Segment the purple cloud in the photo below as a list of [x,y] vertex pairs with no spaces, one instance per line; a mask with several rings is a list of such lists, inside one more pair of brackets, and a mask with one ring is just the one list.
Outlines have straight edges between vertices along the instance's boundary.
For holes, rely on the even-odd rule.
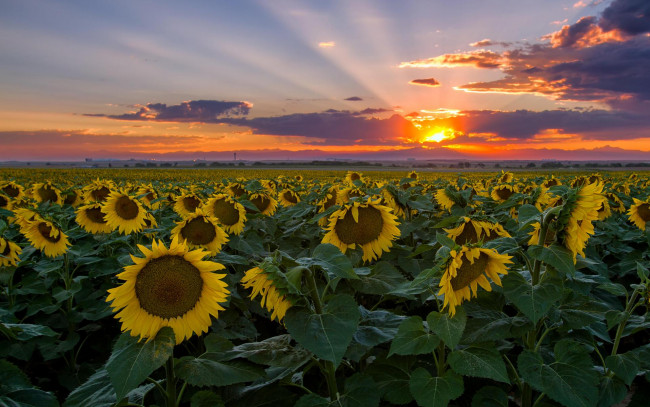
[[194,101],[185,101],[177,105],[169,105],[162,103],[149,103],[143,106],[139,106],[139,111],[117,115],[95,114],[85,114],[85,116],[102,117],[119,120],[153,121],[170,122],[189,122],[216,123],[219,117],[226,117],[234,115],[247,115],[252,106],[250,102],[237,102],[210,100],[196,100]]

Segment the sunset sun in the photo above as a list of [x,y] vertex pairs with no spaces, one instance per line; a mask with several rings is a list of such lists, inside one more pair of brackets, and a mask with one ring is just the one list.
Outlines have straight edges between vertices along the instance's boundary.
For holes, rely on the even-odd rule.
[[447,128],[445,129],[435,128],[426,136],[422,139],[422,143],[430,142],[434,142],[439,143],[445,140],[451,140],[455,138],[455,130]]

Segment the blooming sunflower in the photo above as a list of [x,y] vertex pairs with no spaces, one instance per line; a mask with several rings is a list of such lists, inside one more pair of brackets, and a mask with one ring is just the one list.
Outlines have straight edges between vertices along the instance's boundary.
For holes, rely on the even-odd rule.
[[39,203],[48,202],[52,203],[61,204],[62,200],[61,198],[60,191],[56,187],[55,188],[49,180],[48,182],[44,183],[39,183],[35,184],[32,188],[32,197]]
[[366,195],[364,191],[360,188],[345,188],[344,189],[339,191],[338,194],[337,200],[341,203],[345,203],[349,202],[351,198],[358,197],[362,197]]
[[606,219],[610,216],[611,216],[611,209],[609,203],[607,199],[604,199],[599,209],[598,210],[598,220],[602,221]]
[[14,266],[18,263],[20,254],[22,253],[22,249],[18,245],[13,242],[0,237],[0,267],[9,266]]
[[139,198],[140,197],[145,206],[152,209],[159,209],[162,205],[161,201],[154,203],[151,202],[159,198],[158,194],[154,188],[150,185],[146,185],[138,188],[136,194]]
[[[528,241],[527,245],[538,245],[540,237],[540,222],[536,222],[532,224],[533,230],[527,234],[531,236]],[[553,226],[548,228],[545,241],[544,246],[548,247],[554,242],[556,237],[556,233]],[[552,222],[552,226],[553,224],[556,222]]]
[[183,218],[184,218],[195,212],[202,204],[201,200],[199,196],[193,193],[184,193],[177,197],[173,210]]
[[227,234],[218,224],[217,219],[207,215],[201,209],[197,209],[197,211],[190,215],[180,222],[177,222],[177,226],[171,232],[172,236],[182,242],[185,242],[189,248],[202,248],[207,250],[213,256],[220,252],[222,247],[228,240]]
[[361,173],[354,171],[348,171],[345,178],[349,185],[354,183],[354,181],[358,181],[365,182],[363,177]]
[[461,246],[470,243],[478,243],[480,240],[486,242],[501,237],[510,237],[510,235],[500,224],[496,224],[486,221],[475,220],[468,217],[463,217],[461,225],[460,223],[456,228],[444,229],[448,237]]
[[553,176],[551,176],[551,178],[545,180],[541,185],[544,188],[549,188],[553,186],[555,186],[562,185],[561,181]]
[[[277,209],[277,202],[274,198],[267,194],[262,192],[257,193],[252,193],[249,197],[249,201],[258,209],[261,214],[268,216],[272,216]],[[251,213],[255,213],[252,210]]]
[[86,231],[93,234],[106,233],[110,233],[114,229],[106,222],[106,216],[102,211],[102,204],[98,202],[80,206],[76,211],[76,215],[75,222],[79,225]]
[[419,175],[416,171],[412,170],[407,176],[409,178],[416,180],[418,180],[419,176]]
[[24,188],[23,186],[12,181],[5,181],[0,184],[0,191],[7,195],[10,198],[18,200],[24,195]]
[[503,202],[510,198],[514,193],[518,192],[517,187],[507,184],[502,184],[497,186],[492,190],[491,195],[492,199],[498,202]]
[[112,181],[108,180],[101,180],[97,179],[97,180],[91,182],[91,184],[83,188],[84,196],[84,200],[89,203],[94,202],[104,202],[116,187]]
[[381,203],[386,206],[392,209],[393,213],[399,218],[405,218],[406,214],[407,207],[398,202],[398,201],[391,191],[387,189],[383,189],[381,199],[382,197]]
[[281,204],[286,207],[293,206],[300,202],[300,198],[298,194],[294,191],[291,189],[286,189],[282,191],[281,191],[279,195],[278,196],[280,204]]
[[610,192],[606,192],[605,195],[609,201],[610,207],[613,210],[620,213],[625,212],[625,206],[623,202],[621,200],[616,194]]
[[122,234],[129,234],[133,232],[140,232],[145,226],[146,211],[140,202],[123,192],[117,191],[113,191],[102,205],[102,211],[105,215],[106,222],[110,225],[113,230],[117,229]]
[[[338,198],[339,192],[337,186],[332,186],[326,191],[324,196],[317,204],[318,209],[318,213],[323,213],[329,208],[337,204],[338,204]],[[317,221],[321,227],[325,228],[328,224],[328,220],[325,216]]]
[[26,230],[30,225],[31,222],[37,220],[42,220],[41,216],[35,210],[28,208],[20,208],[14,210],[14,216],[8,218],[9,221],[19,226],[20,232],[24,235]]
[[246,212],[244,206],[233,200],[230,195],[224,194],[218,194],[207,201],[203,207],[203,212],[217,219],[219,223],[223,226],[227,233],[239,235],[243,231],[246,220]]
[[285,315],[288,309],[293,305],[286,295],[282,293],[280,288],[275,285],[273,280],[270,275],[266,273],[264,269],[259,267],[255,267],[245,272],[245,274],[241,281],[244,288],[253,288],[249,298],[253,300],[256,296],[261,295],[260,305],[266,308],[271,314],[271,320],[276,319],[280,323]]
[[476,297],[478,284],[487,291],[492,291],[488,277],[498,285],[502,286],[499,274],[507,274],[508,270],[507,264],[512,263],[511,256],[499,254],[496,250],[492,249],[462,246],[459,250],[451,250],[448,264],[439,284],[440,289],[437,295],[444,295],[443,308],[448,306],[448,312],[452,317],[455,313],[455,308],[466,300],[470,300],[472,296]]
[[650,222],[650,200],[642,201],[633,197],[633,203],[627,213],[630,221],[634,223],[641,230],[645,231],[647,222]]
[[239,197],[245,194],[246,193],[245,186],[243,183],[239,182],[236,182],[229,184],[226,190],[226,192],[230,195],[234,197]]
[[577,253],[584,257],[584,250],[587,241],[594,232],[594,228],[592,222],[598,219],[598,210],[606,198],[602,193],[603,184],[597,183],[592,184],[583,184],[578,188],[574,199],[569,199],[565,204],[569,211],[568,218],[566,225],[561,234],[561,238],[564,243],[565,247],[571,251],[575,262]]
[[450,211],[453,206],[455,203],[447,194],[446,190],[444,189],[440,189],[438,190],[437,190],[434,196],[439,205],[444,209]]
[[322,243],[330,243],[338,247],[344,253],[348,249],[353,249],[358,245],[363,249],[363,261],[369,261],[379,258],[384,251],[388,252],[394,239],[400,236],[400,231],[397,226],[396,216],[392,214],[390,208],[380,204],[380,199],[368,201],[364,203],[358,201],[344,206],[330,215],[326,235],[322,238]]
[[151,251],[142,245],[138,246],[145,258],[131,256],[135,264],[124,267],[124,271],[116,276],[124,283],[118,287],[108,290],[109,294],[106,300],[115,312],[119,311],[115,316],[122,324],[121,328],[123,332],[130,331],[129,335],[152,339],[162,327],[169,326],[174,330],[177,345],[195,333],[199,335],[206,332],[211,324],[211,316],[218,317],[218,312],[225,309],[219,304],[226,302],[229,294],[226,283],[222,280],[226,275],[212,272],[226,268],[219,263],[201,260],[209,253],[200,249],[191,251],[186,245],[175,238],[168,249],[162,241],[153,240]]
[[0,209],[11,210],[12,210],[13,204],[12,206],[12,201],[10,197],[1,193],[0,194]]
[[62,195],[63,199],[63,204],[75,207],[79,206],[83,201],[81,194],[78,190],[74,189],[69,189],[61,193],[63,194]]
[[51,222],[43,219],[36,219],[27,226],[24,231],[24,235],[29,241],[31,245],[40,250],[48,257],[56,257],[66,252],[69,245],[70,245],[66,234],[61,229]]

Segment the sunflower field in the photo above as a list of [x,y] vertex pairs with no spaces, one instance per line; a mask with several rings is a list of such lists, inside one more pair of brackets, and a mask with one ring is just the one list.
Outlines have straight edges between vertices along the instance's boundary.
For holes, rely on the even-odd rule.
[[647,173],[452,173],[216,170],[28,170],[0,169],[0,406],[242,406],[352,407],[401,406],[517,406],[530,407],[647,406],[650,391],[650,179]]

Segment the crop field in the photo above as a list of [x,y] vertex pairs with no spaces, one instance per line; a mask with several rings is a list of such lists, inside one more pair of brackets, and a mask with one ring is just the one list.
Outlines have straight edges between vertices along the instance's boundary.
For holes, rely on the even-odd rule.
[[454,406],[645,406],[650,395],[650,178],[648,173],[446,173],[273,170],[50,170],[0,169],[0,406],[295,406],[299,407]]

